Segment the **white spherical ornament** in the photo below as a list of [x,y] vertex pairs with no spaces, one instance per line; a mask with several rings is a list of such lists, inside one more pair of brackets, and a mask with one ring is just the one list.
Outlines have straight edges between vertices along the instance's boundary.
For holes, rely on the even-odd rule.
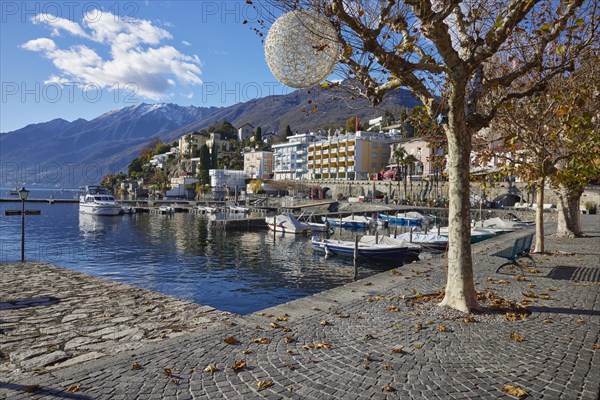
[[271,27],[265,41],[265,54],[267,63],[271,71],[277,80],[290,87],[297,88],[307,88],[320,83],[331,74],[338,60],[339,48],[336,29],[327,18],[315,12],[304,10],[295,10],[287,13],[278,18]]

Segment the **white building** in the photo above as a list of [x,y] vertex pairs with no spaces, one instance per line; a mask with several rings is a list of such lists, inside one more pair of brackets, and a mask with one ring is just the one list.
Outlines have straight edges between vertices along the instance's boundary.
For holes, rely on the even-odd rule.
[[193,177],[187,176],[180,177],[174,177],[170,179],[171,185],[171,190],[166,191],[166,197],[181,197],[185,198],[188,191],[194,191],[192,190],[187,190],[186,186],[195,184],[199,181]]
[[323,139],[324,138],[313,133],[308,133],[304,134],[298,134],[288,137],[288,142],[274,145],[272,146],[273,154],[273,180],[279,180],[308,179],[308,154],[307,150],[309,145]]
[[240,170],[210,169],[209,173],[211,181],[211,187],[216,190],[224,190],[233,192],[237,186],[238,191],[245,189],[245,182],[244,171]]
[[244,153],[244,172],[245,176],[255,179],[270,179],[273,171],[273,152],[267,151],[252,151]]
[[191,132],[191,133],[184,135],[179,138],[179,150],[182,155],[187,156],[191,155],[192,146],[198,149],[207,142],[208,138],[205,136],[197,132]]
[[238,128],[237,133],[238,131],[238,141],[242,141],[253,136],[255,132],[255,127],[248,123],[244,124]]

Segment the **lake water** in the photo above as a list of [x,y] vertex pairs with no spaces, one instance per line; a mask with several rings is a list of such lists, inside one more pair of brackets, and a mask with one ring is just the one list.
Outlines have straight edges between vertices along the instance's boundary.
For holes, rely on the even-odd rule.
[[[326,258],[319,254],[313,254],[309,236],[277,234],[274,241],[273,233],[266,230],[250,232],[211,230],[206,216],[182,213],[171,216],[150,214],[110,217],[78,214],[78,204],[53,204],[27,202],[25,208],[42,210],[40,216],[26,216],[26,261],[37,260],[170,295],[175,297],[239,314],[246,314],[348,283],[355,279],[355,270],[352,260],[336,257]],[[21,217],[17,216],[4,216],[4,210],[22,208],[19,202],[1,202],[0,207],[0,262],[20,260]],[[400,262],[374,262],[365,260],[358,263],[357,277],[362,278],[384,270],[400,266]],[[73,192],[33,190],[29,197],[45,198],[52,194],[54,198],[72,198]],[[7,188],[2,188],[1,197],[6,197]],[[347,238],[352,232],[343,232]]]

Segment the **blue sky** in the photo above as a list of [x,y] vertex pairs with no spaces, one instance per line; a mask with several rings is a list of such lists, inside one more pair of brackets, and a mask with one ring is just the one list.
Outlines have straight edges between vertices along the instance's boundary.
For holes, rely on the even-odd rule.
[[[0,131],[5,132],[17,129],[29,124],[60,118],[71,120],[79,118],[91,119],[107,111],[143,102],[170,102],[182,105],[209,106],[225,106],[272,94],[285,94],[292,90],[276,82],[265,63],[262,41],[249,27],[257,18],[256,11],[243,0],[207,1],[184,0],[170,1],[82,1],[33,1],[27,2],[2,0],[1,6],[0,56],[0,77],[2,85],[2,96],[0,106]],[[242,24],[247,19],[251,24]]]

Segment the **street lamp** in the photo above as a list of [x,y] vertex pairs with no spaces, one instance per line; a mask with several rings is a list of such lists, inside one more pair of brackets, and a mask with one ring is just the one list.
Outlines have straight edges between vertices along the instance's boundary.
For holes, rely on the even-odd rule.
[[21,214],[22,218],[22,224],[21,247],[21,262],[24,262],[25,260],[24,254],[25,250],[25,228],[24,230],[25,222],[25,202],[28,196],[29,192],[29,191],[24,188],[26,187],[22,187],[18,192],[20,198],[22,202],[22,210]]

